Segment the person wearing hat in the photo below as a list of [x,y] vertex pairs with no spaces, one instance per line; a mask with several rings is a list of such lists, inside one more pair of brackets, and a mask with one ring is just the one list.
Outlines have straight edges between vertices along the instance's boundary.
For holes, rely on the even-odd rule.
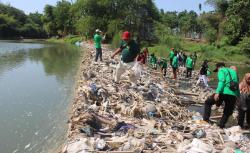
[[127,70],[131,70],[129,71],[133,73],[130,73],[130,80],[132,84],[132,86],[135,86],[138,78],[139,78],[139,76],[133,68],[136,62],[135,61],[140,52],[140,50],[138,44],[135,42],[136,41],[131,39],[131,35],[130,32],[126,31],[122,33],[122,39],[119,49],[118,47],[114,53],[113,53],[111,57],[112,59],[118,54],[121,52],[121,60],[117,66],[116,69],[114,77],[114,81],[117,83],[119,83],[121,75]]
[[101,62],[102,60],[102,52],[101,41],[105,39],[105,34],[102,38],[101,34],[102,32],[98,29],[96,29],[95,32],[94,38],[94,42],[96,50],[95,62],[97,62],[97,61],[99,57]]
[[236,71],[232,69],[228,68],[226,68],[224,63],[217,63],[214,72],[218,72],[218,85],[215,92],[212,96],[208,97],[205,103],[204,111],[203,120],[209,122],[209,120],[211,113],[211,108],[215,103],[218,108],[224,101],[224,103],[225,104],[222,117],[218,125],[220,128],[224,128],[226,123],[228,119],[232,114],[235,107],[237,97],[240,95],[239,87],[238,86],[239,80]]

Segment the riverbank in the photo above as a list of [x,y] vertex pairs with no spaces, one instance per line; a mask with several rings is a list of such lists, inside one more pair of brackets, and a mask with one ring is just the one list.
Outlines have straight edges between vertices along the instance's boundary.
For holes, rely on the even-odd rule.
[[68,131],[67,142],[61,152],[65,153],[88,152],[124,152],[128,153],[137,152],[179,152],[192,151],[199,148],[205,152],[219,151],[220,152],[225,148],[233,150],[237,147],[244,151],[249,150],[250,144],[249,140],[243,136],[244,131],[235,126],[231,129],[220,130],[217,126],[208,124],[202,121],[201,114],[188,111],[186,108],[192,105],[199,105],[203,103],[206,98],[213,91],[194,86],[199,73],[193,72],[193,79],[186,79],[184,73],[185,68],[180,68],[177,82],[173,81],[170,67],[168,70],[167,77],[163,78],[161,72],[145,67],[137,88],[131,88],[126,74],[122,77],[120,85],[112,82],[112,75],[117,63],[110,62],[110,56],[113,51],[105,46],[103,48],[103,63],[97,63],[92,62],[95,54],[93,44],[83,43],[83,47],[85,52],[79,72],[79,79],[76,84],[76,90],[68,125]]
[[[195,52],[197,52],[199,60],[202,61],[206,59],[210,61],[211,62],[217,62],[221,61],[232,64],[236,64],[240,65],[245,64],[250,65],[250,64],[249,60],[250,56],[245,53],[241,51],[239,46],[222,46],[218,48],[218,47],[204,43],[200,42],[194,42],[185,40],[181,40],[183,41],[179,42],[179,47],[187,54],[192,54]],[[171,48],[166,45],[157,44],[152,47],[149,47],[149,51],[150,51],[160,57],[168,57]]]

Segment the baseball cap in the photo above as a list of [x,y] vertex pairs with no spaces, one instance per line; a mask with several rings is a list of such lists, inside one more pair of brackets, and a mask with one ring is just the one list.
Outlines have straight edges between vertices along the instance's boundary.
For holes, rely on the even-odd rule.
[[218,70],[220,67],[224,67],[225,65],[225,63],[221,62],[220,62],[216,64],[216,69],[213,70],[213,72],[218,72]]
[[124,33],[123,31],[122,38],[124,40],[131,38],[130,37],[130,32],[126,31]]

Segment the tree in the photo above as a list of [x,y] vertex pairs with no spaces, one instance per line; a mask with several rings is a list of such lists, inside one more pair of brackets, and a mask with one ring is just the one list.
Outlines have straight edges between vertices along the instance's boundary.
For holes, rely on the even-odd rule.
[[227,19],[226,21],[225,32],[226,36],[228,36],[231,43],[232,44],[237,44],[240,40],[241,42],[242,37],[246,36],[250,36],[250,1],[240,0],[232,0],[229,2],[229,6],[226,12]]
[[44,28],[44,29],[47,33],[49,36],[57,34],[56,27],[55,17],[54,12],[54,7],[50,5],[46,5],[44,9],[44,15],[42,16],[42,20]]
[[73,25],[72,24],[72,14],[70,12],[71,3],[65,0],[61,0],[63,1],[58,1],[56,6],[53,11],[55,21],[56,25],[57,32],[62,35],[64,36],[68,34],[70,33],[68,32],[72,32]]

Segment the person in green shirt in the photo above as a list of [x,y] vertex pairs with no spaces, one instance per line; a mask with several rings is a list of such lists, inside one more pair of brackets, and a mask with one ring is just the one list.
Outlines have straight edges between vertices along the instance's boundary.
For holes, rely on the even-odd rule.
[[153,69],[157,69],[157,59],[155,55],[154,54],[153,52],[150,56],[150,60],[148,61],[150,61],[150,65],[151,65]]
[[95,62],[97,62],[97,61],[99,57],[101,62],[102,60],[102,50],[101,43],[103,39],[104,41],[105,37],[106,36],[102,37],[101,34],[102,32],[98,29],[96,29],[94,37],[94,42],[96,50]]
[[116,49],[116,51],[112,54],[111,58],[113,59],[115,56],[121,52],[121,60],[117,66],[116,69],[114,77],[114,81],[117,83],[119,83],[121,75],[127,70],[129,70],[129,72],[134,72],[129,75],[131,83],[133,87],[136,86],[137,80],[138,79],[139,79],[140,74],[137,73],[136,68],[134,68],[134,67],[136,63],[135,61],[138,56],[140,52],[140,49],[138,44],[133,40],[131,38],[130,32],[126,31],[122,34],[122,40],[120,44],[120,47]]
[[163,76],[166,77],[167,67],[167,61],[164,57],[161,61],[161,69],[163,73]]
[[176,52],[175,50],[174,55],[172,62],[173,75],[173,79],[177,79],[177,75],[178,63],[177,50]]
[[[224,128],[226,123],[228,119],[232,114],[235,107],[237,97],[241,94],[240,93],[239,88],[237,88],[239,82],[238,76],[236,71],[232,69],[228,68],[226,68],[224,63],[217,63],[214,72],[218,72],[218,85],[214,94],[208,98],[206,99],[205,104],[204,111],[203,120],[209,122],[209,120],[211,113],[211,109],[212,105],[216,104],[216,106],[220,106],[224,101],[225,104],[223,112],[223,115],[218,125],[220,128]],[[232,87],[230,82],[233,82],[231,81],[235,82],[236,87],[234,90]]]
[[171,48],[171,50],[169,54],[170,64],[172,67],[172,62],[175,55],[174,54],[174,48]]
[[193,65],[193,61],[191,57],[190,56],[189,54],[188,57],[187,57],[185,65],[186,65],[186,78],[188,78],[192,76]]

